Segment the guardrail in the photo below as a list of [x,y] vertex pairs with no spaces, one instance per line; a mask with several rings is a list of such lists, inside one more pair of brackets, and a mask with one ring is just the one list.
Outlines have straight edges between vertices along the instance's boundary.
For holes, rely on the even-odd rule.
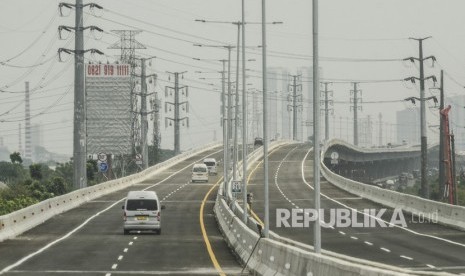
[[437,214],[437,221],[442,224],[463,230],[465,230],[465,207],[453,205],[426,199],[420,197],[380,188],[379,187],[362,183],[345,178],[333,172],[325,166],[324,161],[325,150],[339,141],[333,140],[321,150],[321,171],[322,175],[327,181],[340,188],[348,192],[392,208],[400,208],[409,213],[416,215],[432,215]]
[[138,182],[143,181],[181,161],[201,152],[217,147],[221,144],[216,142],[183,153],[151,167],[139,173],[95,185],[74,191],[67,194],[55,197],[38,203],[6,215],[0,216],[0,241],[12,238],[44,222],[54,216],[74,208],[84,203],[99,197],[128,187]]
[[[244,266],[254,274],[263,275],[359,275],[374,275],[378,276],[391,275],[451,275],[446,273],[428,272],[414,272],[396,267],[350,257],[323,250],[323,254],[312,253],[313,247],[280,236],[270,230],[270,238],[260,238],[258,222],[250,216],[247,221],[247,226],[241,219],[244,211],[237,201],[232,201],[232,194],[229,190],[225,199],[222,195],[223,186],[220,186],[214,207],[214,211],[220,230],[229,246],[237,255]],[[248,156],[248,163],[249,167],[263,157],[263,149],[259,148]],[[275,142],[269,146],[269,151],[288,142]]]

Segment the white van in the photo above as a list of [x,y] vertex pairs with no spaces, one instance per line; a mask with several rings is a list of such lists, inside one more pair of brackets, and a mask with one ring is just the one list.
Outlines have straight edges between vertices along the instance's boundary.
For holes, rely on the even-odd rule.
[[130,191],[128,194],[124,204],[122,207],[124,211],[123,217],[124,219],[124,235],[128,234],[132,230],[149,230],[154,231],[159,234],[161,234],[161,209],[165,209],[163,205],[162,207],[155,191]]
[[191,180],[192,182],[201,181],[208,182],[208,179],[209,175],[207,166],[204,164],[194,164],[193,168],[192,169],[192,175]]
[[218,167],[217,161],[213,158],[205,158],[203,162],[207,166],[209,174],[212,175],[217,175],[217,165]]

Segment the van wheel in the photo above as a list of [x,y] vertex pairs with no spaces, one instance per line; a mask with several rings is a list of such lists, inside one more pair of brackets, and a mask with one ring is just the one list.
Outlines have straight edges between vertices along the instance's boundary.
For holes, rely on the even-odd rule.
[[160,229],[156,231],[157,235],[161,235],[161,229]]
[[124,230],[124,235],[128,235],[129,234],[129,230],[124,229],[126,230]]

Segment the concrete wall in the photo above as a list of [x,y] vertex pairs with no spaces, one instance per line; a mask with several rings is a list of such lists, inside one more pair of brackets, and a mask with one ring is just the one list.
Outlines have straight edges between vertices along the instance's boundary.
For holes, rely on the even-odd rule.
[[[350,193],[373,201],[392,208],[400,208],[409,213],[416,214],[431,214],[437,212],[438,216],[438,222],[442,224],[463,230],[465,230],[465,207],[461,206],[456,206],[448,204],[425,199],[420,197],[401,193],[354,181],[338,175],[326,167],[322,161],[321,163],[321,174],[327,181],[340,188]],[[325,150],[335,144],[340,142],[337,140],[332,140],[321,150],[321,158],[325,157]]]
[[84,203],[107,194],[126,188],[136,183],[143,181],[181,161],[201,152],[218,147],[220,143],[213,143],[202,147],[188,151],[149,168],[139,173],[128,176],[118,179],[109,181],[93,186],[88,187],[60,196],[49,199],[28,207],[0,217],[0,241],[14,237],[44,222],[54,216],[74,208]]

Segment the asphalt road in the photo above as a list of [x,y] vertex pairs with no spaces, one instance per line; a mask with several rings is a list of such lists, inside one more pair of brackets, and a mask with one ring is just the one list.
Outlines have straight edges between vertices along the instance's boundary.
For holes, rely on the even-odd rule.
[[[392,227],[346,227],[322,228],[322,248],[331,251],[363,259],[415,270],[444,271],[455,273],[465,273],[465,232],[460,231],[429,222],[418,223],[419,218],[403,213],[407,223],[406,228]],[[277,208],[314,208],[314,192],[309,186],[313,186],[313,163],[311,154],[307,155],[310,145],[283,145],[269,156],[270,221],[270,229],[283,236],[303,243],[313,245],[313,222],[307,227],[277,227],[276,212]],[[346,192],[323,180],[321,180],[321,193],[328,197],[321,196],[321,208],[325,210],[325,222],[330,220],[329,208],[337,208],[374,209],[378,210],[384,207]],[[263,185],[263,166],[259,165],[258,169],[251,175],[248,188],[254,195],[253,209],[260,219],[264,218]],[[389,222],[392,216],[392,208],[381,217]],[[306,184],[302,177],[302,162],[305,157],[304,172]],[[358,221],[364,222],[362,216],[358,214]]]
[[[202,160],[206,155],[222,160],[222,152],[217,148],[190,158],[157,175],[153,178],[120,191],[101,197],[55,217],[17,237],[0,243],[0,274],[11,275],[157,275],[165,274],[176,275],[218,275],[221,271],[228,275],[238,274],[241,268],[225,242],[217,227],[213,212],[213,206],[217,188],[213,186],[221,178],[222,168],[220,166],[218,176],[211,176],[209,183],[190,183],[190,171],[193,163]],[[162,213],[162,235],[145,232],[123,235],[122,220],[122,210],[123,200],[129,190],[155,190],[166,208]],[[218,260],[216,264],[212,261],[212,257],[207,250],[205,238],[210,243],[214,257]],[[204,197],[203,221],[204,236],[200,220],[200,211]],[[212,189],[207,198],[206,194]]]

